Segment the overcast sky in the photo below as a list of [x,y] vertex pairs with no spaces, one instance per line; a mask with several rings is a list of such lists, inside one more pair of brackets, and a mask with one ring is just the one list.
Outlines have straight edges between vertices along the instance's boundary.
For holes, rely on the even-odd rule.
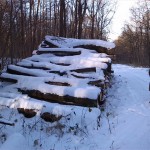
[[121,33],[122,30],[121,30],[124,25],[125,21],[129,21],[130,17],[130,8],[134,6],[139,1],[137,0],[118,0],[117,9],[113,19],[113,21],[111,29],[111,33],[109,37],[110,38],[113,40],[117,39],[117,38]]

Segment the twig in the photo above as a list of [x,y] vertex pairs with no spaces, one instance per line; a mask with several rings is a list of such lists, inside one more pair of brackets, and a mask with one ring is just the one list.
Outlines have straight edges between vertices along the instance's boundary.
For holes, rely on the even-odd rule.
[[4,122],[5,121],[0,121],[0,124],[9,125],[10,126],[14,126],[16,124],[12,123]]

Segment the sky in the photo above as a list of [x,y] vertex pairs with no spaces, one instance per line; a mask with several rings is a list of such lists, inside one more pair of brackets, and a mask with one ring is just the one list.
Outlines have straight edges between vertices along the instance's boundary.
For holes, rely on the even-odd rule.
[[130,8],[134,6],[139,1],[137,0],[118,0],[116,12],[114,16],[111,28],[110,32],[111,30],[111,32],[109,36],[110,40],[114,40],[118,38],[117,37],[121,34],[122,28],[125,25],[123,24],[127,21],[128,23],[130,19]]

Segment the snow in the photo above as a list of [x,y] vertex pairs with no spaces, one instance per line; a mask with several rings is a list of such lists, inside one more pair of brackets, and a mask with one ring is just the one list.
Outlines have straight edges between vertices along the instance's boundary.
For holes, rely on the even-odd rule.
[[[17,66],[10,65],[9,68],[14,69],[20,71],[24,73],[32,74],[36,76],[49,76],[48,70],[55,71],[59,71],[64,72],[73,70],[78,69],[94,67],[102,69],[106,69],[107,67],[107,63],[111,63],[111,59],[105,54],[101,53],[100,54],[92,50],[89,50],[81,48],[66,48],[65,50],[67,51],[78,50],[76,51],[81,51],[81,54],[79,55],[71,56],[67,56],[61,57],[55,56],[51,54],[48,54],[34,55],[31,57],[24,59],[16,65],[19,65]],[[34,69],[34,70],[23,68],[22,68],[18,66],[31,67],[43,67],[47,69],[47,71],[43,70]],[[49,49],[55,50],[57,51],[59,49],[59,51],[61,51],[65,49],[62,48],[50,48]],[[68,64],[68,66],[63,66],[57,65],[61,63],[64,64]],[[101,74],[99,71],[100,74],[97,74],[102,77],[103,77],[103,73],[101,70]],[[43,48],[46,49],[47,49],[47,48]]]
[[[35,77],[37,78],[32,77],[15,75],[11,75],[3,72],[2,77],[6,77],[18,80],[17,84],[13,86],[16,88],[22,89],[35,90],[35,89],[40,91],[41,92],[46,94],[47,93],[56,94],[60,96],[65,96],[67,95],[75,97],[82,98],[97,99],[101,90],[97,87],[88,85],[89,80],[83,79],[70,79],[63,77],[56,77],[58,78],[50,77],[47,78],[43,77]],[[44,82],[52,81],[50,80],[58,82],[59,81],[63,83],[63,82],[67,81],[67,83],[69,82],[72,86],[73,87],[67,86],[62,86],[50,85]]]
[[78,48],[43,48],[39,46],[38,50],[41,51],[53,51],[51,52],[60,51],[62,52],[63,51],[68,52],[72,51],[75,52],[79,52],[83,50],[84,49]]
[[[64,150],[68,149],[93,150],[133,150],[150,150],[150,135],[149,137],[150,129],[150,93],[148,90],[148,86],[150,81],[147,68],[136,68],[124,65],[115,64],[117,65],[113,65],[114,72],[114,77],[112,80],[112,87],[108,90],[108,94],[106,104],[100,108],[86,108],[74,106],[56,104],[54,103],[49,103],[31,98],[25,95],[19,93],[13,84],[1,83],[0,88],[0,112],[2,119],[8,120],[10,122],[15,123],[15,127],[0,125],[0,150],[8,149],[13,150],[27,149],[34,150],[43,150],[52,149],[57,150],[59,149]],[[54,114],[63,116],[61,120],[51,123],[46,122],[40,119],[40,114],[44,112],[49,112]],[[27,119],[17,112],[16,107],[25,108],[31,108],[36,109],[37,115],[31,119]]]
[[44,70],[36,69],[29,69],[18,66],[13,65],[9,65],[8,68],[9,68],[16,71],[20,71],[21,73],[25,73],[26,75],[26,73],[30,75],[37,76],[45,76],[45,77],[49,76],[49,73]]
[[[37,90],[45,94],[49,93],[61,96],[70,96],[80,98],[87,98],[93,100],[97,100],[101,92],[101,88],[93,85],[88,85],[92,81],[98,81],[105,82],[104,70],[106,70],[108,66],[111,62],[111,60],[108,55],[101,53],[96,52],[95,50],[91,50],[80,48],[73,48],[65,47],[68,42],[79,41],[76,39],[64,39],[59,41],[62,43],[59,43],[58,38],[55,42],[48,36],[46,36],[46,39],[58,45],[61,45],[60,48],[45,48],[39,47],[38,51],[39,50],[51,51],[58,52],[66,51],[67,52],[82,52],[78,55],[70,56],[56,56],[52,54],[46,54],[36,55],[36,54],[31,57],[24,59],[16,65],[8,65],[8,73],[2,73],[1,77],[3,77],[17,80],[18,82],[13,87],[19,89],[24,90]],[[50,85],[52,84],[45,83],[51,81],[65,83],[67,83],[71,86]],[[76,69],[86,69],[85,73],[77,73]],[[20,72],[18,73],[24,75],[14,75],[11,71]],[[86,79],[79,79],[74,76],[80,77]],[[98,44],[98,40],[93,40],[94,42]],[[103,42],[100,42],[101,46]],[[80,40],[83,42],[84,43],[84,40]],[[109,41],[107,44],[109,45]],[[91,71],[87,71],[88,69]],[[91,42],[86,40],[85,41]]]
[[[92,50],[83,49],[81,48],[77,48],[80,52],[81,50],[81,55],[69,56],[60,57],[48,54],[39,55],[35,55],[24,60],[20,63],[18,64],[25,64],[29,63],[34,65],[36,66],[41,63],[38,63],[41,62],[45,62],[46,67],[54,69],[55,67],[58,70],[60,67],[60,66],[53,64],[50,63],[59,63],[70,64],[70,66],[65,66],[61,67],[61,71],[62,70],[69,70],[77,68],[92,67],[96,67],[104,69],[108,68],[107,67],[106,63],[111,63],[111,59],[107,57],[106,53],[105,56],[103,53],[99,54]],[[65,50],[72,51],[72,47],[71,49],[68,48]],[[62,51],[62,48],[59,48],[59,51]],[[30,61],[39,61],[37,62],[32,62]],[[58,51],[57,50],[56,47],[54,50]],[[44,48],[42,49],[46,49],[48,48]],[[48,49],[52,49],[54,48],[50,48]],[[73,49],[76,50],[76,48]],[[41,65],[42,67],[42,64]]]
[[14,133],[14,134],[10,136],[6,142],[2,145],[1,150],[29,150],[29,146],[28,148],[27,143],[24,137],[24,136],[19,133]]
[[35,89],[45,94],[47,93],[56,94],[60,96],[67,96],[67,95],[75,97],[82,98],[97,99],[101,90],[99,88],[90,86],[75,86],[69,87],[63,86],[49,85],[45,83],[42,83],[36,79],[28,80],[24,80],[23,78],[23,80],[18,82],[18,87],[22,89],[35,90]]
[[98,40],[94,39],[78,39],[68,38],[58,37],[48,36],[49,35],[45,36],[45,40],[49,41],[49,42],[53,43],[59,47],[65,48],[66,47],[73,47],[83,45],[90,45],[99,46],[109,49],[111,49],[115,47],[115,44],[111,42],[104,41],[97,39]]
[[[60,65],[57,65],[53,63],[58,63],[71,64],[68,66],[61,66],[61,71],[65,71],[77,69],[88,67],[95,67],[103,69],[105,69],[107,68],[107,62],[111,62],[110,58],[92,58],[91,56],[83,57],[78,56],[74,57],[70,56],[64,57],[54,57],[46,58],[40,55],[35,55],[30,58],[26,58],[28,59],[22,61],[18,63],[18,65],[39,67],[44,67],[50,70],[60,70]],[[41,61],[39,62],[32,62],[34,61]],[[105,61],[106,63],[104,63]]]

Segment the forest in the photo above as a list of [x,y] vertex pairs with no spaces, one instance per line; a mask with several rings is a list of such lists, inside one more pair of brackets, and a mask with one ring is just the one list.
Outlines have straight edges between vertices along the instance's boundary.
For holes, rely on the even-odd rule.
[[106,41],[109,30],[109,26],[111,22],[115,12],[116,2],[109,0],[94,0],[90,2],[89,0],[29,0],[1,0],[0,3],[0,48],[0,55],[2,59],[2,67],[6,58],[10,58],[10,63],[15,63],[14,60],[18,62],[18,59],[24,58],[31,55],[33,50],[37,48],[39,44],[46,35],[61,36],[63,37],[76,38],[105,39]]
[[141,2],[138,4],[138,7],[135,7],[131,8],[130,13],[131,11],[130,23],[126,23],[123,28],[122,33],[119,37],[115,42],[117,47],[116,48],[114,53],[115,53],[117,57],[116,61],[119,63],[130,64],[137,66],[150,66],[150,1],[146,0]]
[[[150,128],[150,69],[147,67],[150,66],[150,0],[0,0],[0,150],[132,150],[150,150],[150,138],[149,134]],[[124,11],[117,11],[122,1],[127,2],[134,1],[140,1],[136,4],[134,4],[130,11],[130,21],[125,23],[121,34],[114,41],[110,41],[111,25],[113,24],[114,16],[119,12],[120,17],[126,17],[121,13]],[[121,21],[118,17],[117,24]]]
[[[70,38],[87,39],[97,39],[108,40],[109,36],[111,24],[116,10],[117,4],[116,0],[60,0],[0,0],[0,43],[1,69],[9,63],[13,64],[17,62],[22,59],[32,55],[32,51],[37,48],[39,44],[43,39],[46,35],[50,35]],[[130,10],[131,14],[131,22],[126,22],[122,30],[122,34],[114,41],[117,47],[113,50],[113,54],[116,55],[116,63],[121,63],[134,65],[139,66],[149,66],[150,62],[150,1],[146,0],[138,2],[140,3],[136,6]]]

